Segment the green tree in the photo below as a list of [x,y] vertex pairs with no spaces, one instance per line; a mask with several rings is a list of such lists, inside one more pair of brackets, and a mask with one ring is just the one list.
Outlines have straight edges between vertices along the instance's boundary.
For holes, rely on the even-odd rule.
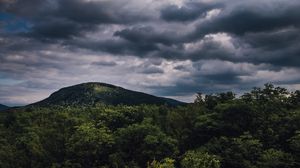
[[217,156],[208,154],[207,152],[193,151],[188,151],[183,155],[183,159],[181,160],[181,164],[182,168],[220,168],[220,162]]
[[218,116],[216,117],[218,121],[219,130],[222,135],[229,136],[237,136],[243,134],[243,132],[251,131],[252,132],[255,128],[256,130],[257,120],[257,113],[254,108],[250,105],[245,103],[241,101],[234,101],[236,102],[227,103],[223,103],[216,106],[215,111],[217,112]]
[[164,159],[160,162],[156,160],[151,161],[153,162],[148,163],[147,168],[175,168],[174,161],[175,163],[175,160],[170,158],[166,158]]
[[254,168],[257,160],[260,156],[262,152],[262,148],[263,146],[261,142],[253,137],[248,133],[246,133],[237,138],[220,137],[211,141],[203,147],[204,150],[219,156],[222,158],[221,163],[223,168]]
[[23,166],[34,167],[44,167],[47,162],[46,152],[43,147],[42,143],[39,136],[35,130],[28,130],[28,132],[24,133],[21,137],[17,138],[16,143],[16,145],[17,149],[22,151],[22,152],[25,156],[26,160],[27,160]]
[[154,159],[158,159],[160,160],[166,157],[175,155],[177,152],[177,141],[174,139],[168,136],[160,130],[160,128],[156,126],[151,124],[150,121],[145,121],[139,124],[133,124],[126,128],[122,128],[117,131],[117,139],[118,147],[123,155],[124,160],[128,162],[134,160],[142,167],[146,166],[147,161]]
[[295,159],[295,166],[298,166],[299,168],[300,164],[300,131],[296,131],[295,135],[288,140],[289,144],[290,150],[292,153]]
[[294,164],[294,161],[292,155],[284,152],[280,150],[274,149],[270,149],[263,151],[263,152],[260,158],[258,163],[259,167],[264,168],[292,168]]
[[71,161],[88,167],[103,165],[107,162],[109,153],[111,152],[114,143],[114,139],[113,136],[109,130],[105,127],[100,126],[102,127],[97,128],[94,124],[90,123],[85,123],[77,127],[75,132],[72,136],[67,143],[67,150],[70,156]]

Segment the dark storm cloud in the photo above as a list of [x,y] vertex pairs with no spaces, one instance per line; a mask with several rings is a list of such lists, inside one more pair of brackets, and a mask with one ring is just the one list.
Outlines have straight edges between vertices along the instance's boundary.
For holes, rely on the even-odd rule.
[[64,1],[56,0],[30,0],[26,1],[15,1],[1,8],[6,12],[12,14],[27,20],[32,24],[32,29],[25,35],[41,38],[67,38],[80,35],[84,31],[91,31],[100,24],[128,24],[149,19],[149,16],[142,15],[132,9],[133,10],[125,10],[123,7],[127,1],[119,1],[115,3],[111,1],[93,1],[71,0],[62,0]]
[[299,9],[300,3],[296,1],[291,1],[286,3],[278,1],[271,2],[270,0],[270,4],[261,3],[253,4],[246,2],[232,7],[228,4],[227,8],[224,8],[222,14],[213,19],[203,22],[197,26],[197,30],[194,35],[202,36],[210,33],[225,32],[240,35],[251,32],[260,32],[276,30],[288,27],[299,27],[300,13]]
[[40,20],[50,18],[63,18],[79,23],[97,24],[112,23],[123,23],[121,24],[132,23],[147,19],[148,17],[144,15],[139,14],[134,10],[130,11],[123,8],[128,2],[127,0],[123,1],[115,1],[118,3],[114,3],[111,1],[94,1],[72,0],[27,0],[25,1],[12,1],[8,6],[4,7],[4,11],[15,14],[21,17],[26,17],[30,19],[36,20]]
[[214,8],[220,7],[222,5],[220,4],[212,3],[192,2],[188,2],[184,5],[185,6],[179,7],[176,5],[171,5],[164,8],[160,11],[160,16],[163,20],[168,21],[178,22],[181,21],[192,21],[197,19],[198,17],[203,16],[204,16],[206,12]]
[[98,62],[93,62],[92,65],[99,66],[105,66],[112,67],[117,65],[117,63],[112,61],[96,61]]
[[160,68],[156,67],[149,67],[147,68],[143,69],[139,72],[141,73],[146,74],[160,74],[164,73],[164,70]]
[[136,71],[138,73],[147,75],[156,74],[162,74],[164,73],[164,69],[161,67],[160,66],[162,62],[162,61],[158,59],[156,60],[146,60],[141,64],[137,65],[139,66],[134,66],[132,67],[132,71]]
[[143,27],[135,27],[128,29],[124,29],[120,31],[115,32],[113,35],[122,39],[118,40],[105,42],[107,44],[113,44],[111,45],[104,45],[104,50],[119,54],[128,54],[135,55],[141,57],[158,57],[166,58],[170,57],[172,59],[178,59],[175,54],[180,55],[180,48],[183,48],[181,43],[185,40],[183,36],[175,32],[177,31],[159,31],[152,27],[147,27],[141,26]]
[[248,53],[252,55],[251,61],[255,63],[262,63],[260,62],[268,63],[279,66],[288,66],[299,67],[300,63],[300,29],[292,28],[288,28],[282,30],[266,32],[252,33],[246,35],[241,39],[247,44],[252,47],[252,51]]
[[189,71],[189,70],[186,66],[180,65],[174,67],[175,70],[184,71]]
[[[154,28],[146,27],[139,28],[125,29],[121,31],[118,31],[113,35],[122,38],[120,39],[109,40],[91,41],[90,42],[84,41],[78,41],[73,43],[79,47],[83,47],[88,48],[93,50],[104,51],[115,54],[120,55],[134,55],[138,57],[147,58],[165,58],[171,60],[194,60],[219,59],[235,61],[242,61],[241,58],[236,58],[233,52],[222,47],[220,42],[214,40],[210,37],[206,37],[201,39],[202,45],[192,50],[184,48],[185,43],[190,42],[187,38],[182,35],[177,34],[172,32],[158,32],[153,29]],[[193,45],[193,41],[190,43]]]
[[256,69],[257,70],[262,69],[259,66],[255,67],[253,65],[242,63],[234,63],[226,61],[214,60],[209,60],[211,61],[194,62],[193,66],[195,70],[192,74],[194,77],[196,83],[206,83],[222,85],[233,85],[237,83],[242,83],[241,76],[252,76]]
[[[291,47],[289,44],[290,41],[294,46],[299,41],[298,37],[300,14],[298,10],[300,3],[293,1],[283,4],[279,2],[273,4],[263,3],[261,6],[252,4],[248,2],[233,4],[234,1],[225,1],[221,6],[222,12],[217,16],[211,19],[205,20],[199,23],[196,27],[195,31],[179,33],[185,30],[178,30],[174,31],[170,30],[166,31],[160,30],[159,25],[155,27],[149,26],[135,26],[132,28],[126,28],[120,31],[115,32],[114,36],[120,37],[125,40],[108,41],[103,44],[99,43],[97,49],[99,49],[116,54],[129,54],[141,57],[160,57],[170,59],[190,59],[194,60],[209,59],[218,59],[237,62],[272,63],[272,58],[275,62],[282,63],[281,66],[293,66],[297,65],[298,54],[297,46]],[[243,50],[243,55],[236,55],[229,50],[221,46],[219,42],[208,40],[205,36],[216,33],[226,33],[234,38],[232,41],[237,49]],[[186,50],[181,46],[186,43],[193,43],[204,39],[203,45],[194,51]],[[294,64],[288,64],[287,61],[280,61],[288,56],[293,60]],[[181,9],[194,11],[194,8],[188,8],[192,3],[188,3]],[[179,11],[175,13],[187,17]],[[205,4],[211,7],[216,4]],[[291,28],[296,29],[290,33]],[[281,33],[276,33],[276,31],[281,31]],[[191,15],[191,20],[194,19]]]
[[114,36],[118,36],[131,42],[139,44],[143,43],[154,44],[159,44],[170,45],[176,43],[177,43],[178,40],[176,31],[170,31],[158,32],[152,27],[148,27],[135,27],[131,29],[124,29],[120,31],[115,32]]
[[126,55],[132,55],[140,57],[148,57],[151,52],[160,50],[159,49],[159,48],[156,44],[152,43],[136,43],[124,40],[120,40],[110,39],[109,40],[89,41],[82,40],[69,42],[66,44],[71,46],[70,47],[74,46],[88,49],[96,51],[102,51],[119,56]]
[[267,50],[271,51],[274,50],[279,50],[282,48],[286,48],[293,45],[297,44],[300,40],[300,30],[295,28],[287,28],[289,29],[285,29],[277,31],[266,32],[250,33],[244,36],[244,38],[245,42],[252,46],[253,48]]
[[53,18],[55,19],[50,18],[50,19],[46,21],[42,21],[35,23],[30,32],[25,34],[25,36],[30,36],[34,37],[38,39],[42,39],[44,38],[49,39],[68,38],[72,37],[73,36],[80,35],[80,34],[82,30],[83,29],[87,30],[92,27],[89,26],[81,25],[75,22],[70,21],[70,20],[61,19]]
[[[92,74],[106,74],[108,81],[112,72],[122,77],[117,71],[131,75],[123,83],[135,83],[143,90],[141,83],[149,84],[148,80],[155,80],[149,88],[155,93],[166,96],[175,95],[182,96],[200,91],[205,92],[215,92],[227,90],[247,90],[253,86],[268,82],[291,85],[299,83],[300,61],[300,0],[257,0],[245,1],[231,0],[217,1],[167,0],[163,1],[151,0],[140,1],[132,0],[14,0],[10,1],[0,1],[0,63],[1,77],[5,83],[15,83],[22,80],[19,84],[14,86],[25,92],[26,88],[30,90],[44,85],[41,89],[51,88],[48,84],[58,86],[69,83],[65,77],[71,74],[87,81],[96,79]],[[0,94],[8,97],[7,92],[0,88]],[[4,100],[4,96],[0,96],[0,100]],[[120,81],[114,78],[113,82]],[[74,83],[79,80],[73,79]]]
[[[44,38],[49,39],[58,38],[62,39],[78,37],[90,31],[96,31],[98,25],[105,24],[124,24],[129,26],[117,31],[112,35],[122,39],[112,39],[93,41],[86,39],[79,41],[71,39],[64,42],[64,44],[78,47],[91,49],[119,55],[133,55],[141,57],[160,57],[170,59],[190,59],[194,60],[209,59],[218,59],[241,62],[267,62],[268,58],[258,58],[252,54],[258,55],[254,50],[259,46],[258,52],[265,52],[265,50],[261,51],[262,47],[261,42],[270,47],[284,49],[289,46],[284,42],[268,43],[264,43],[263,38],[267,41],[267,37],[270,32],[287,28],[293,27],[298,30],[300,15],[298,8],[300,4],[295,1],[281,4],[280,1],[276,3],[263,3],[256,5],[250,2],[238,3],[235,4],[234,1],[212,2],[187,2],[181,7],[174,5],[165,6],[161,8],[161,18],[170,21],[177,21],[196,20],[200,15],[204,16],[208,11],[219,7],[223,11],[214,18],[202,21],[195,27],[195,31],[183,32],[184,30],[161,29],[159,23],[153,22],[148,26],[140,26],[139,24],[143,21],[147,21],[147,13],[143,14],[138,14],[133,11],[123,10],[122,6],[125,2],[114,3],[110,1],[91,1],[87,2],[78,0],[50,1],[30,0],[32,1],[17,1],[9,5],[6,10],[7,11],[28,19],[32,21],[31,31],[25,33],[27,37]],[[222,32],[234,35],[234,40],[239,41],[241,45],[253,47],[253,51],[244,53],[252,56],[249,57],[236,57],[232,52],[225,49],[216,42],[206,40],[205,36],[212,33],[219,33]],[[193,43],[201,39],[205,40],[202,47],[193,51],[185,50],[182,44],[189,43]],[[293,35],[288,35],[284,32],[277,35],[278,40],[284,36],[286,40],[295,39]],[[278,55],[281,53],[275,53],[271,51],[265,55]],[[245,38],[250,33],[256,33],[259,35],[253,35]],[[298,55],[297,51],[293,51],[294,55]],[[278,56],[276,59],[280,60],[282,56]]]

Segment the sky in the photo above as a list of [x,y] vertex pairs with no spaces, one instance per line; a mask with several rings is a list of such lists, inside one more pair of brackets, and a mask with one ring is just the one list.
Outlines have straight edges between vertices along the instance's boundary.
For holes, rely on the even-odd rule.
[[290,90],[300,89],[300,0],[294,0],[164,0],[0,0],[0,103],[8,105],[23,105],[41,100],[49,96],[53,92],[63,87],[86,82],[102,82],[117,85],[125,88],[189,102],[193,101],[197,92],[208,94],[229,91],[233,91],[239,94],[246,92],[255,86],[259,87],[266,83],[271,83],[288,88]]

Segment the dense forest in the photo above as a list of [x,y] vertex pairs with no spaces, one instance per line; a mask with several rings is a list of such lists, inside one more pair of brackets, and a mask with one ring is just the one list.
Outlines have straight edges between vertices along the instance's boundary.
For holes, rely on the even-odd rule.
[[207,95],[203,95],[199,93],[194,103],[175,107],[164,105],[106,105],[101,103],[88,106],[50,106],[46,107],[30,106],[0,112],[0,168],[7,168],[93,168],[183,168],[300,168],[300,91],[290,92],[283,88],[275,87],[271,84],[267,84],[262,88],[255,88],[248,93],[238,96],[231,92]]

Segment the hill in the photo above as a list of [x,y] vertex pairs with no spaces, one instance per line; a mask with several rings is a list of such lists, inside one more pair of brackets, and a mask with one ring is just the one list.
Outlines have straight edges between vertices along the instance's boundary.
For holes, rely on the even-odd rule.
[[61,105],[93,105],[101,103],[101,104],[116,105],[120,104],[127,105],[137,105],[141,104],[158,105],[165,105],[174,106],[186,104],[176,100],[160,97],[154,96],[149,94],[128,90],[121,87],[115,86],[110,84],[102,83],[91,82],[89,83],[85,83],[63,88],[57,91],[52,94],[47,98],[39,102],[32,104],[38,106]]
[[8,109],[9,107],[2,104],[0,104],[0,111]]

